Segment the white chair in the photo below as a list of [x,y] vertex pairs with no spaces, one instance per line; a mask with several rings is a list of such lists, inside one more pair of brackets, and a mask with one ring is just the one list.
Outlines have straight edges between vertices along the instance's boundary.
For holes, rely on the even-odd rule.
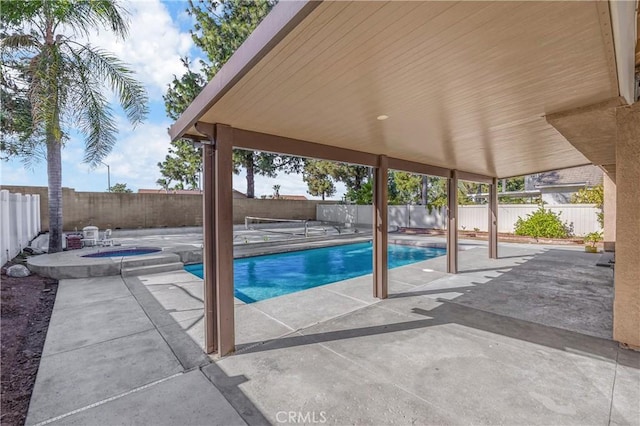
[[98,241],[98,245],[105,246],[113,246],[114,242],[111,235],[112,235],[112,230],[110,229],[106,229],[103,235],[103,238]]

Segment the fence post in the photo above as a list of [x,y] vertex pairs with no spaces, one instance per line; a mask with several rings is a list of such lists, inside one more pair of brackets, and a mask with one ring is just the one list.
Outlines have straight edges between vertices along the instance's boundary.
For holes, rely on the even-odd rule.
[[17,252],[21,251],[22,247],[22,234],[23,223],[22,204],[22,196],[19,192],[14,194],[10,194],[10,198],[12,206],[12,210],[10,214],[12,217],[12,234],[14,238],[12,250]]
[[0,190],[0,240],[0,248],[1,252],[0,254],[1,264],[3,265],[10,260],[10,243],[11,239],[10,234],[10,219],[9,196],[9,190]]
[[29,195],[25,194],[21,196],[21,206],[22,222],[22,226],[21,249],[28,246],[29,240],[29,228],[28,230],[29,223],[28,200]]
[[31,209],[32,233],[31,238],[35,238],[39,232],[38,228],[39,216],[39,211],[37,207],[37,203],[38,201],[39,195],[35,194],[31,194]]
[[36,193],[35,197],[35,201],[36,221],[36,231],[39,235],[42,229],[42,224],[40,206],[40,195]]
[[32,237],[32,219],[31,198],[32,198],[30,194],[25,194],[23,200],[24,225],[25,247],[29,242]]

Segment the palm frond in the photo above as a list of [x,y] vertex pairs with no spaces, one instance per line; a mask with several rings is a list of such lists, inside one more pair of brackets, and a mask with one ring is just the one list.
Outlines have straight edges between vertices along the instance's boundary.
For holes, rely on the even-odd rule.
[[81,48],[75,53],[85,67],[90,70],[93,79],[105,83],[115,92],[119,99],[121,105],[130,122],[135,125],[141,123],[148,113],[148,97],[145,89],[142,84],[135,80],[133,71],[127,68],[126,64],[112,54],[104,50],[90,46],[77,45]]
[[32,117],[34,125],[42,124],[46,133],[53,136],[56,140],[60,141],[64,135],[60,125],[60,120],[68,95],[70,84],[67,61],[59,45],[47,45],[38,55],[34,56],[30,62],[29,68],[30,82],[28,95],[32,109]]
[[102,91],[101,81],[94,78],[90,68],[79,66],[73,71],[78,81],[72,104],[75,108],[75,115],[77,119],[77,128],[85,137],[85,152],[84,161],[94,167],[105,157],[110,153],[117,140],[116,136],[118,131],[112,111]]
[[40,48],[41,44],[37,38],[30,34],[13,34],[2,37],[0,41],[0,46],[3,50],[6,49],[33,49]]
[[116,137],[118,130],[113,116],[113,112],[105,98],[100,91],[95,90],[86,94],[86,104],[82,111],[82,115],[79,125],[79,129],[85,136],[85,147],[84,162],[94,167],[104,158],[110,153],[117,140]]
[[119,37],[123,39],[127,36],[128,30],[127,11],[115,1],[111,0],[80,0],[71,2],[58,2],[51,8],[51,12],[58,25],[65,25],[72,29],[76,33],[80,33],[86,36],[98,28],[107,28]]

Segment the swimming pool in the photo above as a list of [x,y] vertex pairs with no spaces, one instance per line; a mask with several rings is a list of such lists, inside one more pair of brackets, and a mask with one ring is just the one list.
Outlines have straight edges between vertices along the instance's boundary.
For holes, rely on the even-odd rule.
[[[234,261],[234,274],[235,296],[246,303],[250,303],[364,275],[372,273],[372,243],[367,242],[337,246],[236,259]],[[394,268],[440,256],[446,254],[446,249],[389,244],[388,248],[389,258],[389,268]],[[186,265],[185,270],[201,278],[203,274],[202,264]]]

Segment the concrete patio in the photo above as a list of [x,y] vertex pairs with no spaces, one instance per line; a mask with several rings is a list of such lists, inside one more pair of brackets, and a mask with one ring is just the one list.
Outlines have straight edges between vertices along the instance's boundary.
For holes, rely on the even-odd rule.
[[230,424],[307,423],[358,424],[640,424],[640,354],[619,348],[611,339],[612,270],[595,266],[597,257],[561,247],[508,244],[500,245],[500,260],[487,259],[485,247],[475,247],[460,253],[460,275],[447,275],[444,256],[389,271],[390,299],[373,299],[370,275],[251,304],[236,301],[236,355],[211,360],[203,351],[202,280],[188,273],[178,272],[123,278],[119,276],[61,281],[26,424]]

